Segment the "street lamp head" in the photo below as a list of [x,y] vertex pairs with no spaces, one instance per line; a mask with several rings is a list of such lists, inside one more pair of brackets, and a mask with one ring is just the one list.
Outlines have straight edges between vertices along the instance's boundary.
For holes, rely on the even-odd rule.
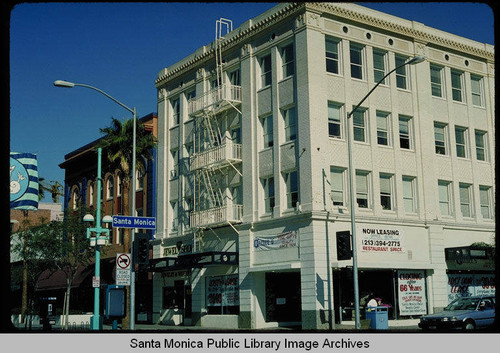
[[74,83],[62,80],[58,80],[54,81],[54,86],[59,87],[73,88],[75,85]]
[[425,57],[422,55],[417,55],[408,61],[407,64],[414,65],[422,62],[425,61]]
[[106,223],[111,223],[113,222],[113,218],[111,216],[107,215],[105,215],[102,220],[103,223],[108,224]]
[[90,214],[86,214],[83,219],[84,222],[94,222],[94,217]]

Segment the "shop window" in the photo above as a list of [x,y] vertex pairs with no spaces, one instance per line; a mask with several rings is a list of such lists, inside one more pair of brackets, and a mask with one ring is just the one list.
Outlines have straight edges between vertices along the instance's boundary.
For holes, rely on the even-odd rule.
[[238,273],[234,275],[212,276],[206,278],[206,298],[207,314],[216,315],[224,315],[226,314],[239,315],[239,278]]

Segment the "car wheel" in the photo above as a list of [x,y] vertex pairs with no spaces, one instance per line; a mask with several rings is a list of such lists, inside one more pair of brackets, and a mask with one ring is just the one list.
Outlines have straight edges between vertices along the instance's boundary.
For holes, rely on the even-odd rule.
[[475,329],[475,325],[473,321],[467,321],[464,326],[464,329],[467,330],[473,330]]

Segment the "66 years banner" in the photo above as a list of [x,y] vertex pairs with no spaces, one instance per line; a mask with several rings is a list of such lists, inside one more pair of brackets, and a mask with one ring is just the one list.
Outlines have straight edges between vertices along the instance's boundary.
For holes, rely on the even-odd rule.
[[398,270],[398,292],[399,312],[401,316],[410,315],[422,315],[427,314],[426,298],[425,277],[424,271],[416,270]]

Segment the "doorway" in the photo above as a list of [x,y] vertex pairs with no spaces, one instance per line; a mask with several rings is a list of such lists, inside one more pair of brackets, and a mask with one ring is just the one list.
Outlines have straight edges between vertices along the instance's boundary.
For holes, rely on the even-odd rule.
[[268,272],[265,277],[266,295],[266,322],[301,322],[301,293],[300,272]]

